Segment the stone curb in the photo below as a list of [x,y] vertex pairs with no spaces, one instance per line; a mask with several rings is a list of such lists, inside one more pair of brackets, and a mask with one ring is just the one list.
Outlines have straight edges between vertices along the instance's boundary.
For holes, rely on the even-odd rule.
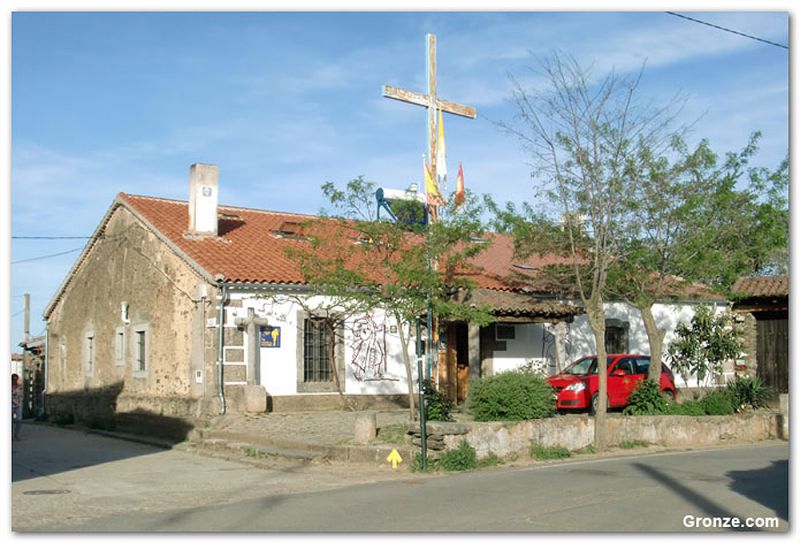
[[351,462],[355,463],[366,462],[384,462],[393,449],[397,449],[399,453],[404,460],[413,458],[419,448],[407,445],[376,444],[372,445],[324,445],[294,442],[261,438],[248,434],[237,432],[212,431],[204,433],[203,438],[193,442],[200,447],[210,445],[214,447],[226,447],[230,449],[238,449],[243,451],[249,448],[262,451],[266,454],[288,458],[319,461]]

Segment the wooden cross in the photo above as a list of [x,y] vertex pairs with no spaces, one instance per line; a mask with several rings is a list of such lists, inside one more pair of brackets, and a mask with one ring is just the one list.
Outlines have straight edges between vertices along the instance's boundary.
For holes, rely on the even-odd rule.
[[436,94],[437,83],[436,74],[436,36],[432,34],[427,34],[427,94],[421,94],[384,84],[383,91],[384,97],[395,99],[404,102],[422,106],[428,108],[427,131],[427,146],[429,159],[433,172],[434,182],[436,178],[436,123],[437,109],[453,114],[472,119],[476,119],[476,112],[475,108],[441,99]]

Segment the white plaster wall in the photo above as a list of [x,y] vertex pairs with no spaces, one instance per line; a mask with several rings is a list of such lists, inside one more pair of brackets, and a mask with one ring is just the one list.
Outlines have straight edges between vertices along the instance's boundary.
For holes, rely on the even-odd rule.
[[[349,323],[345,332],[346,394],[376,394],[380,395],[399,394],[408,394],[408,389],[406,372],[402,354],[403,348],[398,329],[393,332],[393,327],[397,327],[397,322],[382,311],[376,311],[369,317],[380,328],[385,330],[382,338],[378,338],[383,345],[385,340],[385,364],[380,373],[380,379],[373,376],[363,376],[359,380],[354,358],[357,356],[356,345],[359,340],[356,336],[357,327],[354,319]],[[415,348],[415,336],[410,336],[409,353],[409,358],[412,368],[413,380],[417,379]]]
[[[494,351],[493,360],[493,370],[495,374],[520,368],[531,362],[535,365],[547,365],[547,360],[545,356],[543,336],[545,331],[541,324],[515,324],[515,338],[506,340],[506,351]],[[504,323],[503,326],[512,326]]]
[[[606,319],[616,319],[629,323],[629,352],[639,354],[650,355],[649,343],[643,321],[639,310],[624,303],[605,303]],[[667,355],[669,345],[676,337],[675,331],[679,323],[689,323],[693,317],[697,304],[690,304],[655,304],[653,308],[653,315],[659,327],[667,330],[662,351],[662,361],[668,364]],[[569,326],[568,345],[569,360],[574,360],[587,355],[595,354],[595,340],[586,315],[581,315]],[[676,387],[696,387],[700,385],[695,378],[690,378],[687,382],[675,371]],[[725,312],[724,304],[716,307],[716,313]]]
[[[552,347],[552,336],[548,325],[540,324],[517,324],[516,329],[516,336],[514,340],[507,340],[507,350],[493,352],[493,369],[494,373],[519,369],[530,361],[546,366],[546,373],[555,373],[555,351]],[[649,342],[639,310],[624,303],[609,303],[605,305],[606,319],[616,319],[629,323],[629,352],[650,355]],[[666,329],[663,352],[666,356],[668,345],[676,338],[675,329],[679,323],[690,323],[697,304],[656,304],[653,309],[654,317],[659,327]],[[581,315],[569,324],[566,351],[567,364],[584,356],[595,354],[595,340],[586,315]],[[675,372],[676,387],[696,387],[700,385],[694,377],[685,382],[682,377]],[[717,313],[725,311],[725,307],[721,304],[717,309]]]
[[[302,331],[303,322],[297,322],[297,313],[303,309],[299,304],[289,301],[266,300],[247,294],[232,294],[232,299],[242,299],[242,307],[228,308],[226,314],[226,323],[233,323],[236,317],[247,317],[248,308],[254,308],[257,317],[267,318],[271,325],[281,327],[281,346],[277,348],[260,348],[260,382],[270,395],[297,395],[297,369],[298,337]],[[396,322],[381,311],[376,311],[371,318],[381,327],[385,324],[385,366],[378,374],[374,373],[359,381],[353,361],[355,353],[354,318],[349,321],[344,332],[345,393],[378,395],[395,394],[407,394],[408,388],[399,333],[391,331]],[[412,336],[409,353],[415,381],[417,377],[414,339]],[[307,304],[312,308],[327,302],[323,297],[310,298]],[[246,339],[244,359],[248,358],[247,347],[249,343]]]

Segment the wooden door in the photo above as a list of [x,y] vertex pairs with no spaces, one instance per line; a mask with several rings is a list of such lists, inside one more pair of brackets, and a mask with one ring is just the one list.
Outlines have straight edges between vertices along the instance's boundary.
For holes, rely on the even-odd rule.
[[766,319],[757,321],[757,376],[777,393],[787,393],[789,380],[788,355],[788,319]]

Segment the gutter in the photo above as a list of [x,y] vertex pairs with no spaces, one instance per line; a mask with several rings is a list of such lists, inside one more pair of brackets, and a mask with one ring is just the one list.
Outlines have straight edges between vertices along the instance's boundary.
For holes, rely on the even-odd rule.
[[47,414],[47,401],[49,377],[48,373],[49,369],[49,320],[46,320],[44,355],[44,372],[43,370],[44,379],[42,395],[41,402],[42,400],[42,411],[41,415],[44,416]]

